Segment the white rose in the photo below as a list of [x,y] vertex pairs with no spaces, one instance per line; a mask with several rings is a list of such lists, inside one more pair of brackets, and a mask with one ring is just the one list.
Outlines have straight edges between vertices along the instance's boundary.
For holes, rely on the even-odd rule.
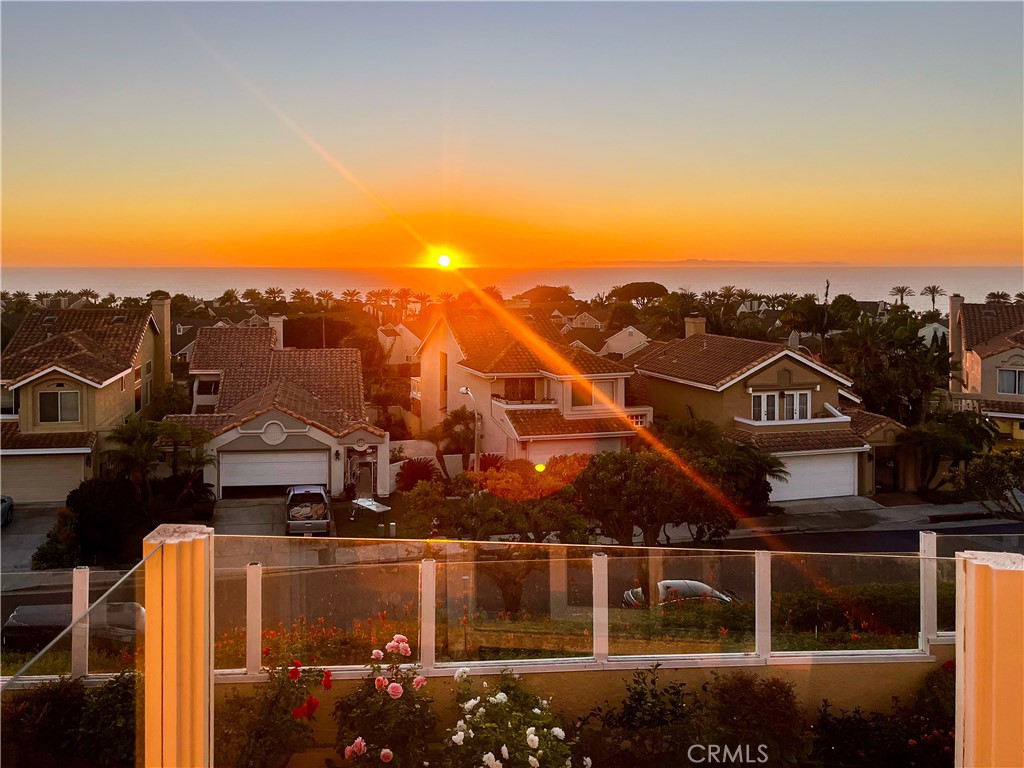
[[465,732],[459,731],[451,737],[452,742],[457,745],[462,745],[465,737]]
[[538,708],[533,708],[532,711],[534,714],[538,715],[542,714],[541,710]]
[[531,768],[539,768],[540,762],[533,756],[529,756],[528,761]]
[[551,734],[560,740],[564,740],[565,736],[565,732],[559,727],[555,727],[551,729]]
[[584,756],[583,761],[584,768],[592,768],[592,761],[590,757],[585,757]]
[[487,689],[488,688],[488,684],[485,680],[482,684],[483,689]]
[[528,735],[533,735],[536,731],[536,727],[531,727],[527,728],[526,733]]
[[457,670],[454,675],[455,682],[461,682],[465,680],[469,675],[471,671],[468,667],[462,667]]
[[499,692],[493,699],[494,702],[499,703],[505,703],[509,700],[507,694],[503,692]]
[[501,748],[501,753],[503,758],[507,760],[509,759],[509,753],[506,745],[503,744]]
[[529,734],[527,737],[527,742],[528,746],[532,749],[536,749],[539,745],[539,738],[533,734]]
[[468,713],[480,702],[480,698],[478,697],[469,700],[463,704],[464,711]]

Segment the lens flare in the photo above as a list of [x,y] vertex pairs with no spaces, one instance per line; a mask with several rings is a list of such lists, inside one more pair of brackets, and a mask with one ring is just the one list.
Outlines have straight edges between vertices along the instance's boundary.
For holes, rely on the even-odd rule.
[[542,463],[539,463],[535,465],[534,469],[539,473],[543,473],[546,469],[546,465]]

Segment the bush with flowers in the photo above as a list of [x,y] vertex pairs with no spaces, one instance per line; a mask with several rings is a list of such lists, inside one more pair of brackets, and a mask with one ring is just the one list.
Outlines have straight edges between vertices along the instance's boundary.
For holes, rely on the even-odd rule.
[[[571,752],[574,743],[555,714],[549,709],[549,702],[527,691],[518,678],[504,670],[497,683],[490,686],[485,682],[478,689],[471,681],[468,668],[461,668],[455,674],[457,699],[461,709],[461,718],[446,734],[444,745],[444,764],[453,768],[538,768],[542,766],[571,766]],[[591,762],[585,758],[584,766]]]
[[288,666],[266,668],[267,682],[256,686],[254,692],[247,694],[233,689],[222,706],[218,707],[215,719],[215,765],[239,768],[277,768],[286,764],[291,755],[312,745],[313,733],[310,724],[320,703],[314,694],[319,689],[329,690],[332,686],[331,672],[313,667],[304,667],[300,659],[293,659]]
[[424,766],[427,747],[436,724],[436,716],[430,706],[433,700],[422,691],[427,684],[426,678],[420,675],[416,666],[407,663],[413,652],[405,635],[395,634],[383,649],[375,649],[370,653],[369,674],[356,690],[336,702],[333,715],[337,725],[337,750],[346,760],[356,763],[392,763],[396,766]]

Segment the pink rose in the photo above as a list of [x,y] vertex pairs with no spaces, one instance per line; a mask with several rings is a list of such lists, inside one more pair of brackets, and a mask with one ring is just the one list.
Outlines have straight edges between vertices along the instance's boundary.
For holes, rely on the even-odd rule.
[[352,744],[352,751],[355,756],[360,756],[364,754],[367,750],[366,743],[362,737],[358,737]]
[[403,687],[397,683],[391,683],[387,688],[388,694],[394,699],[398,699],[403,695],[404,691]]
[[375,680],[375,686],[377,690],[381,690],[388,686],[388,679],[382,676],[378,676]]
[[380,753],[380,760],[385,763],[391,762],[393,758],[393,752],[387,748],[383,748]]
[[413,686],[415,690],[419,690],[421,688],[426,684],[427,680],[424,676],[417,676],[413,682]]
[[400,654],[404,656],[411,656],[412,651],[410,645],[405,642],[401,642],[398,649]]
[[401,634],[394,634],[393,641],[397,643],[408,643],[408,638]]
[[394,641],[388,642],[385,647],[385,650],[389,652],[393,652],[397,651],[399,647],[399,643]]
[[344,751],[344,755],[346,760],[351,760],[353,756],[353,750],[351,746],[346,746]]
[[382,651],[378,649],[373,650],[371,655],[372,659],[378,661],[383,659],[384,655]]

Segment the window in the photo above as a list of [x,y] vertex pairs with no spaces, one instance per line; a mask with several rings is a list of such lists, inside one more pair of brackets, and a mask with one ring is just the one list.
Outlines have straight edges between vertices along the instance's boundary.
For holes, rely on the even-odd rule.
[[127,315],[115,315],[112,320],[112,324],[125,324],[127,319]]
[[510,401],[527,401],[535,399],[535,380],[530,378],[505,379],[505,398]]
[[594,385],[594,396],[593,405],[613,405],[615,401],[615,385],[614,381],[609,381],[597,381]]
[[773,421],[777,420],[778,405],[778,393],[759,393],[752,395],[752,420],[757,421]]
[[997,390],[999,394],[1024,394],[1024,370],[1014,369],[998,369]]
[[646,418],[644,414],[639,414],[637,415],[630,415],[629,418],[631,424],[636,427],[644,427],[646,422]]
[[136,367],[134,373],[134,379],[137,383],[141,381],[142,377],[142,367]]
[[75,391],[67,391],[63,392],[41,392],[39,396],[39,421],[43,423],[76,422],[80,420],[80,410],[79,393]]
[[152,400],[152,380],[146,380],[143,384],[143,404],[148,405]]
[[593,391],[591,382],[587,381],[572,381],[572,392],[571,403],[573,407],[578,407],[589,406],[593,404]]
[[148,377],[152,375],[153,369],[153,361],[148,361],[144,364],[143,371],[143,375]]
[[197,383],[197,395],[217,395],[219,392],[219,380],[199,380]]
[[20,408],[20,389],[11,390],[6,387],[0,387],[0,415],[14,416],[18,415]]
[[810,392],[786,392],[784,395],[784,409],[783,418],[787,420],[801,419],[805,419],[809,418]]
[[123,392],[126,390],[126,382],[127,376],[122,376],[120,380],[120,391]]

